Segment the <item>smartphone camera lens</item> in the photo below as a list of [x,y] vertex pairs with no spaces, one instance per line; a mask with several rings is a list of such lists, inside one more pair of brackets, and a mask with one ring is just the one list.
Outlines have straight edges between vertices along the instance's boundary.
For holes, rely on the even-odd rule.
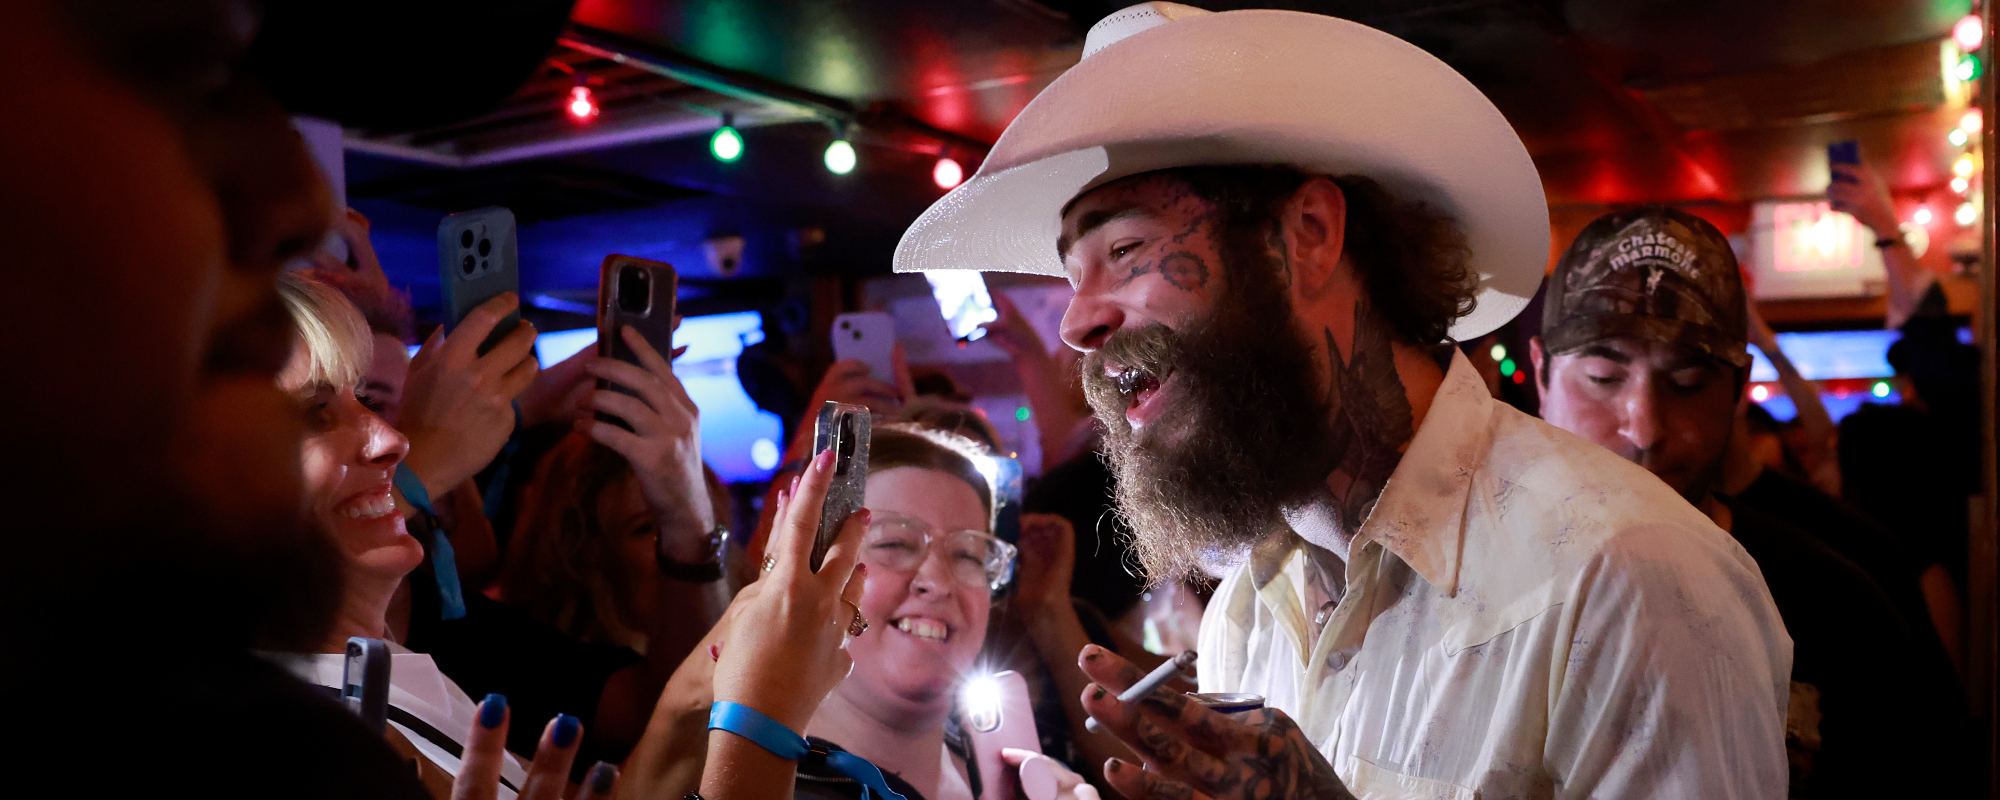
[[460,238],[462,248],[472,248],[474,241],[474,234],[469,230],[462,232]]
[[470,255],[466,255],[463,259],[462,264],[462,272],[466,275],[471,275],[475,269],[475,261],[474,257]]
[[479,255],[483,257],[489,255],[491,251],[491,242],[488,238],[479,240],[477,250]]
[[642,314],[648,312],[651,298],[650,276],[647,270],[634,266],[625,266],[620,268],[617,278],[616,290],[618,308],[625,313]]

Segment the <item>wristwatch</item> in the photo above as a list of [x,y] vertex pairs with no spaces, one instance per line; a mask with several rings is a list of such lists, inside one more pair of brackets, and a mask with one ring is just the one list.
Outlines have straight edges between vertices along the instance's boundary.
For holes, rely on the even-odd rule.
[[661,573],[670,579],[691,583],[711,583],[723,577],[723,561],[724,551],[729,535],[729,527],[719,522],[708,533],[705,549],[710,556],[707,561],[693,564],[684,563],[671,559],[659,548],[655,548],[656,562]]

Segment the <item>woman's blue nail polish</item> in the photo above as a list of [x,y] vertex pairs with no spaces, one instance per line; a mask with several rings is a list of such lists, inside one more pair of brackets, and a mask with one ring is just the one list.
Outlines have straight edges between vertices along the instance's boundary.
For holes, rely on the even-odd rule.
[[479,722],[481,726],[490,729],[498,728],[506,719],[507,699],[503,694],[493,693],[486,696],[479,707]]
[[559,748],[567,748],[575,742],[580,730],[580,720],[576,717],[566,714],[559,714],[556,718],[552,736],[552,743]]
[[589,771],[585,780],[595,794],[604,795],[609,794],[614,787],[618,774],[617,769],[612,765],[603,761],[598,761]]

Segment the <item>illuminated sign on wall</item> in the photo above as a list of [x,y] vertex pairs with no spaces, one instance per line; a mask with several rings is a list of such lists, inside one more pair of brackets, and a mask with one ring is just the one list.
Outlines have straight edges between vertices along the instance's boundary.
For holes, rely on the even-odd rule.
[[1773,209],[1774,247],[1774,269],[1783,272],[1796,272],[1826,270],[1855,270],[1862,266],[1865,249],[1872,246],[1872,236],[1850,215],[1833,211],[1828,203],[1777,203]]
[[1870,296],[1883,293],[1886,275],[1871,231],[1846,213],[1833,211],[1826,201],[1763,201],[1753,205],[1750,258],[1746,267],[1757,299]]

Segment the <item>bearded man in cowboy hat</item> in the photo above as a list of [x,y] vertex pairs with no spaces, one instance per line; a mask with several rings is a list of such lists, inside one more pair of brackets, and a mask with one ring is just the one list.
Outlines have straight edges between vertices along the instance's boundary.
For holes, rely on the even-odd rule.
[[1075,288],[1062,337],[1086,356],[1083,377],[1119,477],[1119,500],[1152,578],[1171,579],[1205,565],[1232,563],[1203,620],[1199,674],[1202,691],[1263,694],[1265,709],[1226,717],[1168,691],[1123,704],[1114,696],[1140,677],[1129,663],[1095,646],[1084,651],[1085,709],[1146,760],[1146,769],[1112,759],[1105,780],[1129,798],[1784,797],[1787,775],[1783,744],[1791,645],[1755,564],[1730,537],[1644,469],[1492,399],[1472,365],[1449,345],[1505,324],[1539,285],[1550,234],[1538,175],[1518,138],[1490,102],[1452,69],[1406,42],[1349,21],[1287,11],[1210,12],[1153,2],[1114,13],[1091,30],[1082,62],[1046,89],[1006,130],[977,176],[930,208],[898,248],[897,270],[972,268],[1064,274]]

